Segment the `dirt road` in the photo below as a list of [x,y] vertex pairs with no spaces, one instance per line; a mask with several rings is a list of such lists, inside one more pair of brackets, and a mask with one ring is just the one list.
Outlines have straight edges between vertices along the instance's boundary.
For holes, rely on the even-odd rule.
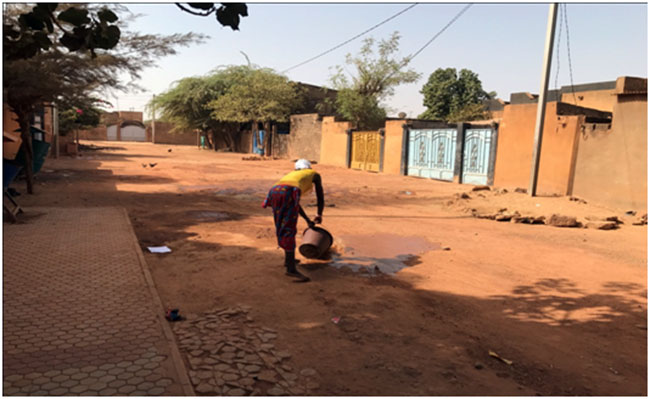
[[[313,279],[309,284],[295,284],[283,274],[283,253],[276,247],[271,212],[259,206],[271,185],[293,166],[289,160],[242,161],[242,154],[215,153],[190,147],[129,143],[91,142],[105,149],[82,152],[82,157],[48,160],[36,183],[36,195],[19,197],[22,206],[124,206],[129,214],[142,247],[167,244],[173,252],[165,255],[145,254],[163,303],[193,317],[219,308],[244,305],[250,318],[278,332],[276,346],[290,352],[289,370],[315,369],[308,395],[647,395],[647,226],[633,226],[623,212],[561,198],[532,198],[520,193],[471,192],[472,199],[459,203],[454,195],[472,190],[470,186],[397,176],[390,176],[318,165],[314,167],[323,177],[327,205],[323,224],[335,237],[338,254],[328,261],[303,260],[301,269]],[[496,222],[472,217],[462,209],[500,207],[504,204],[540,214],[618,215],[625,223],[611,231]],[[302,199],[308,213],[315,214],[315,197]],[[407,265],[393,275],[381,273]]]

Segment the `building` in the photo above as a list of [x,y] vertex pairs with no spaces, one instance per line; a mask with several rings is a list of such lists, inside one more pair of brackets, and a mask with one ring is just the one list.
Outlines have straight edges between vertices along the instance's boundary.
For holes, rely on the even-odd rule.
[[[319,161],[324,164],[394,174],[424,177],[459,183],[486,184],[510,189],[528,188],[531,173],[538,95],[522,92],[511,94],[509,102],[494,100],[485,105],[493,114],[492,120],[455,123],[409,119],[387,119],[383,128],[375,131],[353,131],[350,122],[338,120],[334,117],[302,116],[294,123],[304,125],[305,135],[316,137],[320,125]],[[578,196],[603,205],[624,210],[644,211],[647,207],[647,78],[620,77],[616,80],[564,87],[550,93],[546,108],[536,194],[543,196]]]

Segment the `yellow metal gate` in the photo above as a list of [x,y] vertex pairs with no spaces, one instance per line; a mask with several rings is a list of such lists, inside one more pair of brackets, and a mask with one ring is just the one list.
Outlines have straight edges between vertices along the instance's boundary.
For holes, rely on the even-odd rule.
[[381,138],[379,131],[354,131],[352,134],[352,140],[350,164],[351,168],[377,172],[379,172],[380,168]]

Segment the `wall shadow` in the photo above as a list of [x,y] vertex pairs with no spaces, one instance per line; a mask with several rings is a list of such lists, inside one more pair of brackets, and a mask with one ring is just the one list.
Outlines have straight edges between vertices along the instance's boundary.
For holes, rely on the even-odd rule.
[[139,154],[131,154],[103,152],[97,153],[87,153],[78,158],[85,160],[108,160],[112,161],[125,160],[132,160],[132,158],[142,158],[143,160],[155,158],[157,159],[166,158],[165,155]]
[[[647,325],[645,285],[609,280],[595,293],[581,287],[579,282],[564,278],[540,279],[531,284],[522,284],[503,294],[486,298],[418,288],[426,283],[413,276],[364,275],[332,266],[332,260],[306,261],[298,267],[311,277],[313,282],[298,286],[283,274],[282,252],[257,249],[254,241],[245,245],[231,245],[210,241],[189,230],[200,224],[228,232],[232,223],[248,223],[247,228],[256,229],[249,219],[258,216],[270,217],[270,210],[261,208],[258,197],[271,187],[233,188],[229,182],[222,188],[185,192],[143,193],[117,190],[121,176],[100,168],[100,161],[83,159],[84,169],[64,169],[74,173],[64,179],[62,170],[40,175],[36,196],[21,196],[21,204],[29,215],[32,206],[65,207],[126,207],[141,248],[186,240],[182,249],[161,256],[157,278],[168,279],[161,294],[165,303],[174,299],[180,307],[208,308],[241,300],[256,306],[259,319],[268,314],[267,323],[277,322],[296,356],[308,356],[318,367],[321,380],[318,396],[487,395],[605,395],[647,395],[647,331],[635,326]],[[172,179],[141,175],[128,183],[159,184],[179,184]],[[488,355],[490,349],[515,362],[510,366]],[[382,205],[404,204],[404,198],[388,198]],[[415,215],[357,216],[362,217],[423,218]],[[329,319],[334,315],[342,315],[343,322],[334,325]],[[364,262],[401,260],[365,257]],[[162,262],[171,256],[179,258],[176,264]],[[410,267],[422,265],[416,257]],[[466,218],[470,216],[426,218]],[[91,195],[87,185],[94,184]]]
[[[540,279],[533,284],[517,286],[507,294],[483,298],[417,288],[417,282],[384,275],[365,277],[357,273],[334,270],[325,262],[304,265],[314,281],[325,285],[324,292],[314,297],[331,312],[352,320],[352,327],[332,326],[326,330],[329,337],[339,343],[342,364],[355,364],[347,369],[359,383],[353,388],[337,383],[336,375],[332,375],[331,384],[322,395],[384,395],[391,396],[414,395],[492,395],[539,396],[634,395],[645,396],[647,392],[647,308],[642,285],[612,281],[604,283],[599,291],[617,290],[609,293],[589,293],[576,282],[566,279]],[[323,331],[322,325],[314,325],[312,316],[307,314],[294,327],[314,340]],[[510,366],[489,354],[490,350],[515,362]],[[377,380],[377,371],[383,369],[381,389],[368,382]],[[356,359],[342,355],[347,350],[356,350]],[[345,290],[334,288],[345,285],[348,280],[356,281]],[[398,372],[410,367],[419,372],[411,374]],[[420,390],[408,391],[405,386],[418,386]],[[492,378],[491,388],[485,380]]]
[[79,144],[78,148],[80,152],[81,151],[89,151],[87,152],[94,151],[126,151],[127,149],[126,147],[116,146],[103,146],[92,144]]
[[60,169],[51,173],[43,172],[35,175],[35,181],[43,183],[52,183],[62,181],[66,181],[70,183],[86,182],[111,181],[126,182],[136,184],[165,184],[174,183],[176,180],[163,177],[143,174],[137,175],[116,175],[111,170],[101,169]]

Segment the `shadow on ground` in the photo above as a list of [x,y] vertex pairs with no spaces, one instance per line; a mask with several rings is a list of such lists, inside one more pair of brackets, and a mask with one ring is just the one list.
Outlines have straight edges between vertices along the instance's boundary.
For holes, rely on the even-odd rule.
[[[119,206],[127,208],[141,247],[176,243],[172,254],[150,256],[157,261],[149,264],[165,305],[174,305],[192,312],[202,312],[218,305],[241,302],[251,305],[259,319],[277,328],[298,361],[309,362],[320,372],[321,384],[316,394],[324,396],[403,395],[646,395],[647,360],[645,286],[626,282],[608,281],[594,295],[570,279],[541,279],[532,284],[520,285],[504,295],[482,298],[416,288],[417,279],[406,280],[380,275],[370,278],[331,266],[327,261],[308,261],[302,266],[314,281],[307,284],[293,284],[283,274],[281,251],[261,248],[274,240],[265,229],[269,227],[252,219],[271,215],[259,206],[259,198],[236,197],[241,192],[216,191],[145,193],[117,190],[121,177],[99,167],[97,160],[84,160],[84,170],[68,169],[73,175],[62,179],[63,170],[40,175],[37,196],[22,196],[28,216],[30,205],[70,207]],[[242,231],[260,232],[257,238],[238,245],[225,242],[219,234],[238,234]],[[127,177],[132,184],[179,184],[172,179],[146,176]],[[404,199],[397,196],[382,202],[383,207],[401,203]],[[418,215],[383,215],[389,218],[412,218]],[[259,195],[264,191],[256,189],[244,194]],[[108,155],[126,160],[132,156]],[[192,231],[204,225],[203,234]],[[337,324],[331,321],[334,316],[341,318]],[[501,359],[512,360],[511,366]]]

